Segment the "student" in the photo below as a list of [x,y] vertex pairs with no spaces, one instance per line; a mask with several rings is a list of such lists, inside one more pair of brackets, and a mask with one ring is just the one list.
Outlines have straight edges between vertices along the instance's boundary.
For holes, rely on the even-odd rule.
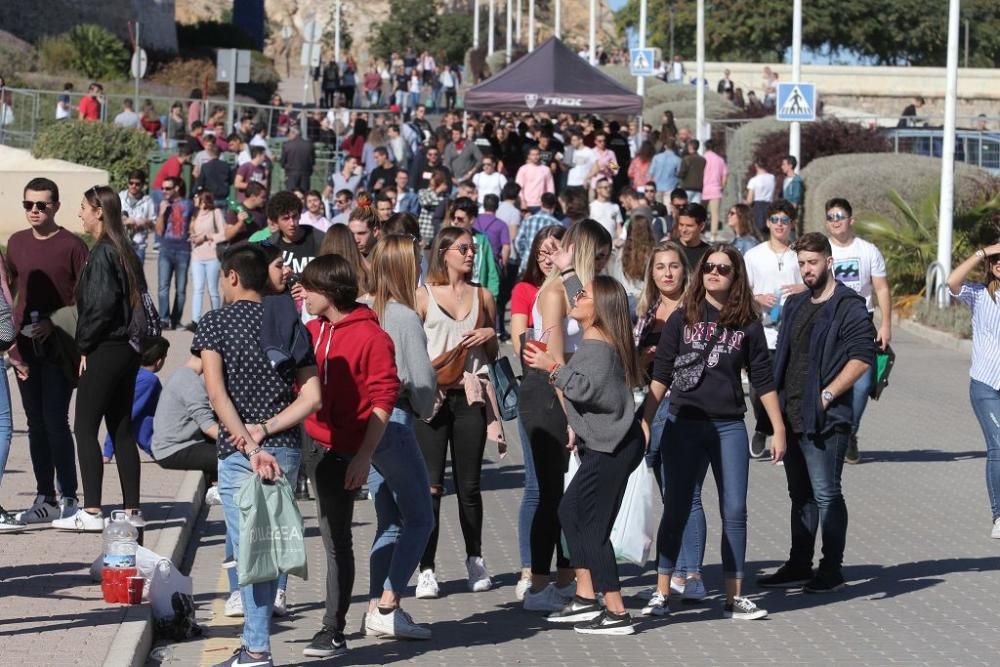
[[326,552],[326,602],[323,626],[302,652],[308,657],[330,657],[346,649],[344,634],[355,574],[351,532],[355,491],[367,481],[374,452],[384,434],[400,388],[392,339],[381,328],[374,312],[365,305],[357,303],[358,282],[350,263],[339,255],[325,255],[307,265],[302,277],[306,310],[315,318],[308,323],[319,368],[319,378],[323,397],[321,410],[306,419],[306,469],[316,492],[317,518]]
[[[143,342],[141,352],[141,365],[136,376],[135,388],[132,403],[132,422],[136,443],[147,454],[152,455],[153,422],[162,387],[157,375],[164,365],[170,344],[165,338],[160,336]],[[112,434],[107,433],[104,446],[104,463],[110,463],[115,450]]]
[[[610,537],[630,474],[641,463],[646,439],[635,416],[631,389],[641,381],[632,338],[628,299],[622,286],[610,276],[597,276],[579,290],[571,252],[557,252],[554,259],[568,292],[574,293],[570,314],[584,332],[576,354],[564,365],[528,342],[523,357],[533,369],[548,373],[549,381],[563,393],[568,424],[576,438],[569,445],[580,452],[580,467],[562,497],[558,512],[576,575],[576,595],[560,610],[549,615],[550,622],[574,624],[575,631],[585,634],[625,635],[634,633],[632,620],[623,603],[614,551]],[[605,609],[598,603],[597,593],[603,594]]]
[[[247,243],[227,249],[222,259],[223,293],[227,307],[204,314],[192,345],[192,353],[201,356],[209,399],[223,427],[217,446],[219,461],[219,488],[228,534],[237,553],[240,539],[240,510],[235,498],[240,488],[254,473],[267,482],[298,470],[301,453],[300,423],[321,406],[321,389],[312,352],[297,360],[294,370],[282,373],[274,368],[259,344],[263,322],[263,295],[268,279],[267,261],[261,249]],[[216,667],[233,667],[246,664],[272,667],[270,648],[270,622],[277,584],[275,580],[240,587],[245,619],[241,645],[232,656]]]

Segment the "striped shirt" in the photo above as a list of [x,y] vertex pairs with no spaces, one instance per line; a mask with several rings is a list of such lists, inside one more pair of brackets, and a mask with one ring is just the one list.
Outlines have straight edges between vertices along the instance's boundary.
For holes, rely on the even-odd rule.
[[964,282],[958,295],[952,292],[952,296],[969,306],[972,312],[972,339],[973,345],[970,377],[991,387],[996,390],[1000,390],[1000,304],[991,297],[983,284]]

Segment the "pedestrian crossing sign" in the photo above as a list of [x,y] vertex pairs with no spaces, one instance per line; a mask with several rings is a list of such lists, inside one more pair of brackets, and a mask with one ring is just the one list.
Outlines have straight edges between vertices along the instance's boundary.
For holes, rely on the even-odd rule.
[[634,76],[652,76],[654,73],[654,62],[655,56],[653,48],[634,48],[630,50],[630,73]]
[[778,82],[776,106],[776,119],[780,121],[816,121],[816,86],[812,83],[790,82]]

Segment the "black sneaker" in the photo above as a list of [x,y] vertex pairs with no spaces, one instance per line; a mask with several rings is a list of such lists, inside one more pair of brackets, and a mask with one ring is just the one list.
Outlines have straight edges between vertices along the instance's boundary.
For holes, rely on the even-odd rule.
[[590,621],[600,616],[602,612],[602,608],[598,603],[596,599],[590,600],[575,596],[559,611],[550,613],[547,617],[547,620],[554,623],[577,623],[586,621]]
[[763,618],[767,616],[767,611],[759,607],[752,601],[745,597],[735,597],[732,603],[725,603],[722,617],[737,620],[755,620]]
[[763,588],[793,588],[801,586],[813,579],[814,575],[811,567],[807,569],[796,568],[788,563],[785,563],[773,574],[757,578],[756,585]]
[[335,629],[329,626],[324,626],[320,631],[316,633],[303,652],[304,656],[325,658],[334,656],[345,652],[347,647],[345,638],[343,632]]
[[309,490],[308,485],[309,483],[306,475],[299,475],[296,483],[295,496],[296,500],[305,500],[307,501],[312,499]]
[[858,444],[858,440],[856,435],[851,435],[849,441],[848,446],[845,453],[844,462],[850,464],[858,464],[860,461],[860,456]]
[[750,454],[752,458],[761,458],[764,454],[766,450],[766,434],[759,432],[755,432],[750,443]]
[[839,591],[846,587],[845,580],[840,572],[831,573],[820,570],[804,585],[803,590],[808,593],[814,593],[818,594],[827,593],[831,593]]
[[627,612],[620,616],[604,609],[598,616],[589,621],[578,623],[573,627],[575,631],[582,634],[615,635],[630,635],[635,633],[633,620]]
[[260,658],[253,658],[244,647],[237,648],[231,657],[215,665],[215,667],[273,667],[273,662],[270,654],[266,653]]

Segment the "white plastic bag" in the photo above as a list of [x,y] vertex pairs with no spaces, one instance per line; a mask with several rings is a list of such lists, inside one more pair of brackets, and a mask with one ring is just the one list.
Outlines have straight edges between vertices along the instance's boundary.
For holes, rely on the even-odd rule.
[[654,475],[646,465],[641,462],[629,477],[622,503],[611,532],[611,540],[617,561],[621,563],[630,563],[641,566],[646,564],[655,541],[658,525],[658,519],[656,515],[656,505],[659,497]]
[[[144,590],[144,599],[148,599],[149,583],[153,576],[154,569],[159,561],[167,559],[153,551],[142,546],[139,546],[136,555],[136,566],[138,571],[138,575],[143,577],[147,580],[147,584]],[[103,552],[98,554],[91,566],[90,571],[92,581],[98,584],[101,580],[101,572],[103,565]]]
[[580,466],[580,457],[577,451],[571,452],[567,471],[564,475],[564,491],[567,489],[579,468]]
[[180,593],[187,596],[192,596],[193,589],[191,578],[183,574],[167,558],[162,558],[156,564],[147,588],[154,618],[159,619],[169,619],[175,615],[172,600],[174,593]]

